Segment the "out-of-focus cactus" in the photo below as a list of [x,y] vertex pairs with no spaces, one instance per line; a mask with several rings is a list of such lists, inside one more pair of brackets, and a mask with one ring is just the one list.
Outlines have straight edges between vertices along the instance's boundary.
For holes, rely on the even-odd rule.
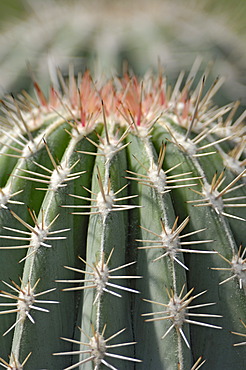
[[235,346],[235,333],[242,333],[242,324],[246,319],[245,223],[245,129],[242,116],[233,120],[238,103],[216,108],[210,101],[222,81],[218,79],[205,90],[207,74],[202,76],[197,86],[192,83],[196,73],[195,66],[185,82],[182,72],[172,90],[161,70],[156,77],[150,74],[140,81],[125,70],[124,77],[93,81],[88,71],[75,78],[71,69],[67,83],[60,77],[61,89],[50,88],[49,98],[45,97],[38,84],[34,81],[37,101],[24,92],[17,100],[10,96],[1,103],[5,115],[1,128],[0,253],[0,331],[1,365],[8,369],[144,369],[234,369],[243,369],[245,357],[242,346]]
[[164,63],[169,79],[174,81],[181,69],[188,70],[198,54],[202,56],[205,66],[208,61],[215,61],[212,80],[219,75],[226,76],[226,83],[218,95],[218,101],[220,105],[236,99],[242,99],[241,105],[246,105],[245,96],[246,35],[245,28],[246,4],[244,0],[216,0],[186,0],[186,2],[177,0],[124,0],[94,0],[90,1],[82,0],[51,0],[41,1],[17,0],[27,12],[3,24],[0,36],[0,92],[17,92],[21,89],[30,87],[26,63],[30,63],[42,86],[46,87],[49,77],[48,69],[56,83],[54,70],[59,66],[65,74],[69,62],[80,69],[83,66],[92,70],[100,76],[101,72],[111,75],[113,71],[121,72],[122,61],[128,60],[135,73],[142,75],[151,67],[156,66],[158,57]]

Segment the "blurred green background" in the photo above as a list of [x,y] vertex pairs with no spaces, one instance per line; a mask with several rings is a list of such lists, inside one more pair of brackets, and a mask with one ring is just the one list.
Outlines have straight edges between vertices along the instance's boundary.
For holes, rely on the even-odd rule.
[[30,71],[26,66],[29,62],[32,71],[45,90],[49,84],[50,79],[57,84],[55,69],[59,67],[66,76],[69,64],[73,64],[76,71],[89,68],[93,71],[95,78],[102,73],[110,77],[114,72],[121,74],[123,61],[127,61],[136,74],[142,75],[151,68],[156,71],[159,57],[172,84],[182,68],[188,72],[197,56],[201,57],[200,75],[209,61],[214,63],[208,85],[219,75],[225,76],[226,81],[216,99],[219,104],[225,104],[233,100],[241,99],[241,111],[246,105],[246,0],[124,0],[65,0],[0,0],[0,96],[10,92],[16,93],[24,88],[31,90]]

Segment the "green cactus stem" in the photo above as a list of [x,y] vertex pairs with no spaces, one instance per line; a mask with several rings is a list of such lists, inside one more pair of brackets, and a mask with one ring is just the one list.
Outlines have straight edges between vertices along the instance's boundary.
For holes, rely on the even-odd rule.
[[94,82],[88,71],[76,79],[71,72],[68,82],[61,79],[61,89],[50,88],[49,98],[45,97],[38,84],[34,82],[37,101],[25,93],[17,100],[11,97],[2,102],[6,115],[1,126],[0,163],[1,167],[0,214],[0,331],[0,365],[8,369],[126,369],[195,370],[200,368],[209,369],[243,369],[244,363],[243,342],[236,346],[233,334],[241,335],[241,325],[246,319],[245,227],[245,128],[242,116],[233,121],[238,103],[215,108],[211,100],[222,82],[218,78],[211,87],[206,88],[206,75],[202,76],[197,86],[193,86],[194,75],[185,80],[182,73],[173,89],[166,85],[166,78],[160,72],[158,76],[147,75],[140,81],[128,72],[121,78],[116,77],[106,82]]
[[[241,346],[246,345],[246,342],[237,342],[239,343],[235,343],[234,346]],[[246,334],[239,333],[235,332],[231,332],[231,333],[239,336],[244,337],[246,336]],[[245,323],[241,320],[241,322],[244,328],[246,328],[246,327]]]

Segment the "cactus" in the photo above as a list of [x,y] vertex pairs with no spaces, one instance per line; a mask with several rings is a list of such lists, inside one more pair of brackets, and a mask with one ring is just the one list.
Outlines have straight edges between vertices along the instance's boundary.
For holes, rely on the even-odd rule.
[[0,353],[0,365],[8,369],[170,369],[242,369],[244,365],[244,346],[235,345],[235,334],[243,336],[242,325],[246,319],[245,276],[245,213],[245,129],[242,115],[234,121],[234,116],[239,103],[229,104],[220,108],[212,105],[212,99],[221,82],[218,78],[210,88],[206,86],[206,72],[194,87],[195,67],[185,82],[182,72],[173,89],[168,86],[160,67],[158,76],[148,74],[140,81],[132,74],[126,71],[123,77],[94,82],[88,71],[75,78],[71,68],[67,82],[60,76],[60,90],[51,86],[48,99],[34,80],[36,99],[25,92],[17,99],[9,95],[1,104],[5,115],[1,124],[0,255]]

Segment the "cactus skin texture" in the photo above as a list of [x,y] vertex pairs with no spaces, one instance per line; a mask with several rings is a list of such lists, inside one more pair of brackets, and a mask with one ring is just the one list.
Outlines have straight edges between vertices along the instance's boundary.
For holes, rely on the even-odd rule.
[[45,97],[38,84],[34,81],[37,101],[25,93],[17,99],[8,96],[1,104],[5,115],[1,124],[0,191],[0,327],[1,331],[0,346],[1,366],[8,369],[169,369],[244,369],[245,341],[238,344],[236,335],[245,336],[246,309],[245,232],[245,129],[242,116],[233,121],[238,104],[229,104],[220,108],[212,106],[211,100],[220,85],[219,79],[210,87],[206,85],[206,72],[196,87],[192,85],[195,68],[185,81],[182,73],[174,88],[168,87],[161,70],[157,76],[148,75],[141,81],[127,71],[122,78],[93,82],[88,71],[75,78],[71,69],[68,81],[60,80],[61,90],[50,89],[49,98]]

